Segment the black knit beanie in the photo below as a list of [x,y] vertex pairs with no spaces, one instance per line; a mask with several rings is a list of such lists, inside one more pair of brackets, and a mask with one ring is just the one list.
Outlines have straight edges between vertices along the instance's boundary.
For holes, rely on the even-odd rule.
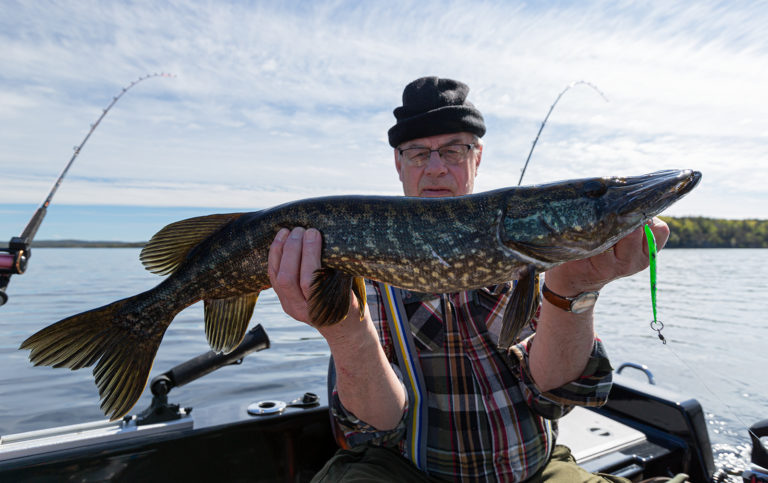
[[483,117],[473,104],[465,100],[470,88],[465,84],[456,80],[434,77],[423,77],[408,84],[403,91],[403,105],[393,110],[397,122],[388,132],[390,146],[395,147],[406,141],[429,136],[459,132],[470,132],[482,138],[486,131]]

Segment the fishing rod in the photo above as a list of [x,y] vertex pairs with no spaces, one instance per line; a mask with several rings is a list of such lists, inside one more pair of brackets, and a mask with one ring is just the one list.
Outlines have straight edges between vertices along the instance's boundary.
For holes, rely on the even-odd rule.
[[122,89],[120,93],[113,97],[109,105],[103,109],[98,119],[91,125],[88,132],[80,144],[74,147],[74,153],[58,178],[42,204],[36,211],[28,223],[20,236],[12,237],[7,248],[0,248],[0,307],[8,301],[8,296],[5,291],[12,275],[19,275],[25,272],[31,253],[30,246],[47,212],[47,208],[51,204],[53,197],[73,163],[92,134],[110,110],[125,93],[137,84],[149,78],[156,77],[175,77],[175,75],[161,72],[150,74],[140,77]]
[[544,127],[550,115],[561,98],[568,90],[577,85],[582,84],[589,86],[594,90],[607,102],[609,102],[608,98],[605,95],[598,87],[591,83],[586,81],[581,80],[579,81],[575,81],[566,86],[559,94],[549,109],[549,110],[542,122],[525,162],[518,184],[520,186],[532,154]]
[[[597,92],[606,102],[610,102],[605,95],[597,86],[589,82],[583,80],[579,80],[570,83],[560,92],[551,106],[543,120],[535,138],[532,143],[532,145],[525,162],[517,185],[520,186],[532,155],[542,131],[555,107],[563,95],[574,86],[581,84],[587,85]],[[536,277],[534,290],[538,291],[540,287],[540,279],[538,275]]]

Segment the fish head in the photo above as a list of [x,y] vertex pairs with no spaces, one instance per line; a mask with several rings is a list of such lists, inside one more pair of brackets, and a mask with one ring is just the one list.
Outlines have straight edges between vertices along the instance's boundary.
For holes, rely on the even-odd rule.
[[499,226],[500,242],[517,257],[544,270],[564,262],[586,258],[604,251],[691,191],[700,181],[702,173],[690,170],[668,170],[632,177],[608,177],[573,180],[520,188],[507,198],[505,213]]

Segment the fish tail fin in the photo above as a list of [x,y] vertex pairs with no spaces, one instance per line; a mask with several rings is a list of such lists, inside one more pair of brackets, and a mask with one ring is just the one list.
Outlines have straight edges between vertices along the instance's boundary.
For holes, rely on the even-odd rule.
[[534,266],[529,266],[517,282],[510,301],[505,310],[502,321],[502,327],[499,337],[498,348],[506,350],[513,345],[525,326],[534,316],[539,303],[538,289],[539,283],[538,275]]
[[[135,310],[143,294],[112,303],[112,304],[69,317],[38,331],[23,342],[20,347],[31,351],[29,357],[35,366],[45,365],[57,368],[66,367],[75,370],[96,364],[93,372],[101,399],[101,408],[113,421],[128,413],[141,396],[147,381],[156,353],[165,330],[175,314],[170,314],[169,320],[162,322],[161,317],[169,318],[168,314],[153,314],[151,319],[146,310]],[[152,328],[142,330],[139,317],[144,320],[153,320]]]

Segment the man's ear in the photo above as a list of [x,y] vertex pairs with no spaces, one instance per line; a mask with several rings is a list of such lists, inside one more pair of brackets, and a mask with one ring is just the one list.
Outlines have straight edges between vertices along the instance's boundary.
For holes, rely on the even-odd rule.
[[399,179],[402,183],[403,179],[402,170],[402,165],[399,154],[399,153],[396,147],[394,150],[394,153],[395,164],[399,177]]
[[482,144],[480,145],[475,147],[475,148],[477,152],[476,157],[475,176],[477,176],[477,171],[481,162],[482,156],[483,146]]

